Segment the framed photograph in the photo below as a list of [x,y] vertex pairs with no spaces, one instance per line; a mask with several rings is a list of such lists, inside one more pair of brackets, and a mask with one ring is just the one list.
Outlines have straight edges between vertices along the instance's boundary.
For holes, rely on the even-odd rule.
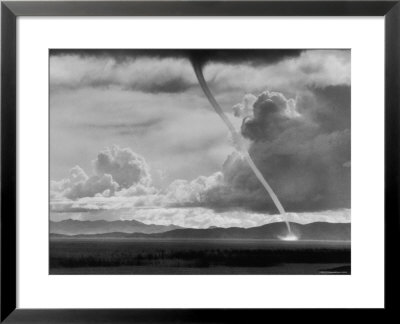
[[376,316],[382,319],[382,311],[395,310],[393,297],[398,281],[394,264],[399,233],[399,110],[400,4],[396,1],[101,1],[85,2],[75,1],[2,1],[1,9],[1,320],[7,323],[168,322],[242,322],[270,311],[304,309],[377,309]]

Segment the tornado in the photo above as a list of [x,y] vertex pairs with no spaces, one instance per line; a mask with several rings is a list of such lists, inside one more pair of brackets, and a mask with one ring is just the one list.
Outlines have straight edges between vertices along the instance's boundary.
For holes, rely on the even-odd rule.
[[292,233],[287,217],[285,210],[279,200],[277,196],[260,171],[252,159],[248,151],[243,142],[241,135],[236,130],[234,126],[228,118],[212,94],[205,80],[203,73],[202,64],[194,59],[191,59],[191,62],[196,75],[198,81],[204,93],[209,101],[211,105],[230,131],[234,142],[237,148],[240,152],[261,184],[265,189],[271,198],[285,223],[288,231],[288,237],[282,237],[281,239],[291,239],[295,237]]

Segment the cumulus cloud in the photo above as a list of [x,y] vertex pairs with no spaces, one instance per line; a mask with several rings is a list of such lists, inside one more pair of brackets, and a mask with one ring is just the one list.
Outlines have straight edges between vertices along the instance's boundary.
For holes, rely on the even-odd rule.
[[[343,164],[350,157],[350,131],[341,131],[328,134],[321,134],[302,142],[303,137],[294,140],[291,144],[285,147],[278,145],[278,138],[275,143],[258,142],[251,145],[250,153],[263,174],[273,188],[285,208],[290,211],[319,210],[350,207],[350,168],[344,168]],[[223,176],[236,195],[222,197],[230,197],[226,204],[233,204],[240,203],[254,209],[261,209],[273,212],[276,208],[253,174],[244,160],[239,155],[231,156],[231,161],[227,161]],[[215,197],[215,191],[212,196]]]
[[97,158],[93,161],[94,175],[88,176],[82,168],[77,165],[70,170],[69,177],[58,181],[51,181],[50,191],[51,197],[55,199],[65,198],[75,200],[80,198],[97,196],[108,197],[116,195],[123,196],[136,196],[154,193],[155,189],[151,185],[151,179],[148,166],[145,159],[128,148],[119,148],[117,145],[99,152]]
[[182,180],[174,180],[166,190],[166,194],[167,202],[171,205],[175,204],[179,205],[192,204],[200,204],[208,201],[206,196],[209,191],[219,187],[224,184],[223,175],[221,172],[217,172],[209,177],[201,176],[197,178],[192,181]]
[[246,94],[243,98],[242,102],[233,106],[232,108],[234,116],[237,117],[245,118],[253,115],[253,106],[257,99],[257,97],[252,94]]
[[[296,109],[296,102],[293,98],[287,99],[282,93],[265,91],[257,99],[253,101],[252,110],[252,114],[244,118],[241,129],[242,135],[245,137],[255,141],[264,140],[272,140],[286,129],[293,127],[298,122],[296,117],[300,116]],[[232,108],[235,109],[236,105]]]
[[[286,209],[290,211],[318,210],[350,207],[350,176],[351,134],[350,129],[334,121],[327,123],[314,114],[321,112],[315,107],[304,107],[300,101],[300,108],[296,99],[287,99],[284,95],[274,92],[262,92],[254,102],[252,116],[244,119],[241,130],[244,137],[251,139],[250,154],[258,167],[275,191]],[[238,154],[232,154],[225,162],[223,170],[224,185],[212,190],[208,194],[212,202],[221,206],[244,205],[254,209],[261,209],[273,212],[275,208],[271,200],[252,172],[244,159]],[[329,105],[324,108],[327,114],[347,114],[347,109],[338,109]],[[349,96],[341,100],[350,102]]]
[[59,181],[52,181],[50,189],[52,197],[65,197],[71,199],[75,199],[83,197],[94,196],[98,194],[109,196],[114,194],[118,187],[118,183],[114,182],[111,175],[105,174],[100,176],[96,175],[90,177],[78,166],[76,166],[70,170],[69,177]]
[[151,181],[149,169],[145,159],[128,148],[119,148],[117,145],[100,152],[97,157],[93,162],[94,170],[97,175],[111,175],[113,179],[117,182],[120,188],[128,188],[135,184],[149,185]]

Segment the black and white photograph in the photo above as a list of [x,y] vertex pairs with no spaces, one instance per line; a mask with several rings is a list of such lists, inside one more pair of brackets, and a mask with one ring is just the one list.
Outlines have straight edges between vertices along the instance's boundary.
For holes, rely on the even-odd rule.
[[351,275],[351,49],[49,49],[49,274],[57,275]]

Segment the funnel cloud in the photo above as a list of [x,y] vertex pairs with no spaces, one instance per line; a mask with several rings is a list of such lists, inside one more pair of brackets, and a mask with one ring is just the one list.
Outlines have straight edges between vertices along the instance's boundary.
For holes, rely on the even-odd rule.
[[243,143],[242,139],[238,133],[233,125],[227,117],[217,102],[206,84],[201,66],[201,63],[194,58],[192,58],[192,62],[194,70],[199,81],[200,85],[209,101],[212,106],[228,128],[231,133],[234,144],[242,155],[254,173],[254,174],[270,196],[279,212],[283,217],[287,227],[289,235],[293,235],[291,232],[290,225],[286,218],[286,214],[284,209],[281,203],[276,195],[273,190],[265,179],[263,175],[253,161]]

